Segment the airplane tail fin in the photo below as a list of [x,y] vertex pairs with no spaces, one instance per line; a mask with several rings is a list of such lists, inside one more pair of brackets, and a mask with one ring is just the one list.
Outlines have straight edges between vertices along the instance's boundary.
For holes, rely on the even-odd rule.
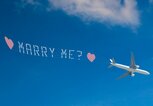
[[115,63],[115,59],[113,58],[114,59],[110,59],[110,62],[114,64]]
[[115,59],[113,58],[114,59],[110,59],[110,63],[111,62],[108,68],[110,68],[114,65],[111,64],[115,64]]

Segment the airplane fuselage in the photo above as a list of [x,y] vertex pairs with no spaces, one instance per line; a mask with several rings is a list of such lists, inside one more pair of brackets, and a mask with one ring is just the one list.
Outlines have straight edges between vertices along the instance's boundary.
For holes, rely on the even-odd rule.
[[137,68],[135,69],[131,68],[128,66],[116,63],[111,63],[111,65],[121,69],[126,70],[129,72],[131,72],[133,74],[134,73],[138,73],[146,75],[149,75],[150,73],[148,71]]

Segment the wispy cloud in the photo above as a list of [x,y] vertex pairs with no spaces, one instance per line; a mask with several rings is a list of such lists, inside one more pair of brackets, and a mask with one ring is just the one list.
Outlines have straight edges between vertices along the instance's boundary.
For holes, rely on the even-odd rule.
[[[62,10],[69,15],[71,15],[79,17],[84,20],[98,22],[107,24],[112,25],[117,25],[134,27],[138,27],[140,23],[139,14],[139,12],[137,8],[137,4],[136,0],[47,0],[48,4],[49,5],[45,7],[48,9],[49,8],[53,8],[57,9]],[[38,5],[41,3],[35,0],[21,0],[28,4],[33,5]]]
[[35,9],[40,7],[41,5],[42,7],[42,3],[38,0],[20,0],[20,2],[15,2],[16,6],[22,8],[22,9],[27,7],[28,6],[33,6],[34,8]]
[[137,9],[137,4],[135,0],[123,0],[123,2],[120,1],[122,0],[49,0],[49,1],[55,8],[64,10],[64,11],[70,15],[73,15],[81,17],[81,18],[93,21],[103,22],[112,24],[119,25],[138,26],[139,24],[139,13]]
[[41,4],[38,0],[21,0],[21,2],[25,5],[29,5],[27,4],[37,6]]
[[149,0],[150,3],[153,3],[153,0]]

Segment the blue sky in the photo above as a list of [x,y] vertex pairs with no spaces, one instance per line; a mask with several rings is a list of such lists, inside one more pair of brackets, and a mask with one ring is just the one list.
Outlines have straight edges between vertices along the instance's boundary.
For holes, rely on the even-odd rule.
[[[0,60],[0,64],[1,68],[0,73],[0,105],[3,106],[130,106],[153,106],[153,85],[152,83],[153,79],[152,75],[153,65],[153,21],[152,23],[153,15],[153,0],[96,0],[95,1],[89,0],[65,0],[65,2],[58,0],[1,0],[0,3]],[[56,58],[46,58],[20,54],[18,51],[17,41],[27,42],[31,44],[44,45],[48,47],[53,47],[59,49],[64,48],[83,51],[83,56],[81,61]],[[114,68],[108,69],[109,59],[113,57],[115,58],[117,62],[129,65],[130,63],[130,52],[134,52],[137,64],[140,65],[140,68],[148,70],[151,74],[150,76],[145,76],[137,74],[134,78],[128,77],[121,80],[116,80],[117,77],[124,73],[124,71],[119,69]],[[14,47],[11,51],[5,43],[4,36],[6,36],[14,41]],[[89,52],[96,54],[96,60],[92,63],[87,60],[86,55]]]

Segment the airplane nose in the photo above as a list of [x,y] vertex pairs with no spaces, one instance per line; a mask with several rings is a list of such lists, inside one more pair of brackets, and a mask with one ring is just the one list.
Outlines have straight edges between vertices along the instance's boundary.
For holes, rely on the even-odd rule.
[[148,73],[147,71],[147,75],[150,75],[149,71]]

